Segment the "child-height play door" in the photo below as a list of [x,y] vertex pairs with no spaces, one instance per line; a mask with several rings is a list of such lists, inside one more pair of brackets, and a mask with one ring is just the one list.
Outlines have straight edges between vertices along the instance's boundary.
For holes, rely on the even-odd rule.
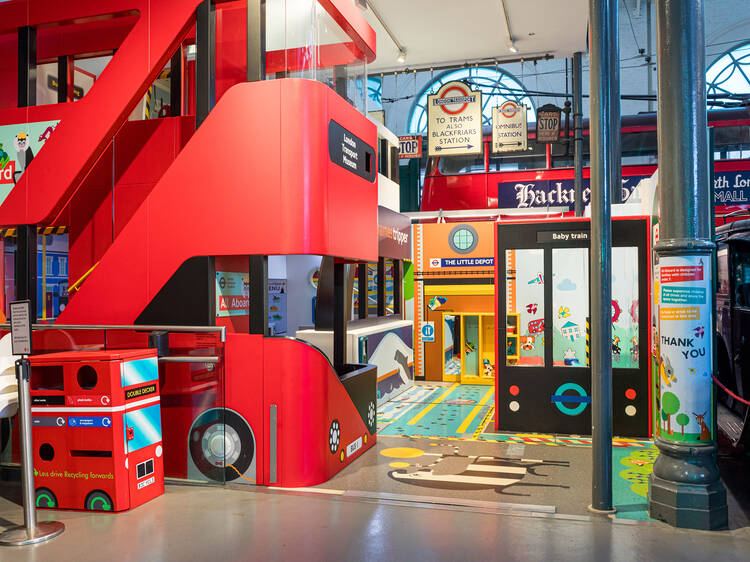
[[[591,434],[591,378],[589,352],[590,293],[600,289],[589,286],[589,220],[498,225],[497,285],[497,322],[498,330],[496,427],[503,430],[575,434]],[[621,219],[612,222],[612,304],[613,422],[615,436],[644,436],[649,435],[649,380],[648,353],[640,353],[640,349],[648,350],[648,231],[645,219]]]

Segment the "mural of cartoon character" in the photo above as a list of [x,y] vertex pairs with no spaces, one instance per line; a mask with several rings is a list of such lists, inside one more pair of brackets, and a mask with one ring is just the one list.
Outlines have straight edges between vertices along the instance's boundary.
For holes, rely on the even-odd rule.
[[711,440],[711,432],[709,426],[705,423],[705,419],[706,411],[702,414],[698,414],[694,413],[693,414],[701,429],[700,435],[698,439],[701,441]]
[[19,132],[15,138],[14,143],[16,151],[16,159],[17,165],[14,177],[14,181],[17,182],[20,177],[28,166],[32,162],[34,155],[29,143],[28,133],[24,132]]
[[521,346],[524,351],[533,351],[535,338],[536,337],[529,335],[521,337]]
[[631,338],[631,355],[633,362],[637,363],[639,359],[639,354],[638,339],[637,335]]
[[667,387],[671,387],[672,384],[676,382],[676,378],[673,367],[672,367],[668,357],[664,357],[662,354],[659,366],[659,373],[663,383]]
[[580,363],[575,354],[575,351],[569,348],[565,352],[563,357],[565,366],[580,366]]
[[618,336],[614,336],[612,343],[612,352],[614,356],[614,360],[619,363],[621,352],[620,341],[621,341],[619,337]]

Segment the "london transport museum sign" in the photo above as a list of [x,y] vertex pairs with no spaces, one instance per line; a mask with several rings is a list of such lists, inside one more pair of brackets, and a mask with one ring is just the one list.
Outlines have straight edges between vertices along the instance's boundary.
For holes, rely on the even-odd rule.
[[483,149],[482,142],[482,93],[478,91],[473,91],[465,83],[458,81],[452,81],[443,85],[436,94],[428,95],[427,107],[428,119],[428,156],[453,156],[458,155],[481,154]]

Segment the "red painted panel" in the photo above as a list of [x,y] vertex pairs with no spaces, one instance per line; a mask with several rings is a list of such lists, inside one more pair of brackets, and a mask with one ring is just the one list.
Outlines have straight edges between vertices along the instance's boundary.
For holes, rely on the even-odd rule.
[[[302,254],[331,255],[350,259],[374,261],[377,256],[377,188],[375,182],[369,182],[331,162],[328,153],[328,121],[333,119],[374,148],[376,141],[376,127],[329,88],[320,83],[296,78],[258,83],[246,83],[235,86],[227,92],[112,245],[97,268],[71,300],[59,320],[68,323],[132,323],[181,263],[195,255]],[[107,307],[100,306],[113,293],[120,298],[110,299]],[[230,139],[221,141],[219,151],[215,139]]]
[[[326,481],[375,444],[376,436],[370,434],[355,406],[326,358],[320,351],[300,341],[283,338],[265,338],[264,343],[264,410],[267,416],[271,405],[277,405],[277,480],[274,485],[290,487],[315,485]],[[332,420],[338,420],[341,432],[339,449],[334,453],[330,451],[328,439]],[[358,438],[362,438],[362,448],[352,455],[341,460],[341,451]],[[269,475],[269,427],[264,434],[263,455],[265,474]]]

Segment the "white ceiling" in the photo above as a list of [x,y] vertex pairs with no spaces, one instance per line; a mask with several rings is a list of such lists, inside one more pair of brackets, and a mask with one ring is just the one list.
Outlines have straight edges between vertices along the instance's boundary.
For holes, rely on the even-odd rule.
[[[371,8],[363,12],[377,34],[377,56],[375,61],[368,65],[368,72],[397,70],[485,60],[499,60],[551,55],[557,58],[570,56],[577,51],[586,52],[586,36],[588,21],[588,0],[505,0],[513,40],[519,52],[515,54],[508,49],[508,38],[501,0],[367,0]],[[407,54],[404,64],[397,63],[398,48],[374,15],[373,9],[378,13],[398,41],[405,47]]]

